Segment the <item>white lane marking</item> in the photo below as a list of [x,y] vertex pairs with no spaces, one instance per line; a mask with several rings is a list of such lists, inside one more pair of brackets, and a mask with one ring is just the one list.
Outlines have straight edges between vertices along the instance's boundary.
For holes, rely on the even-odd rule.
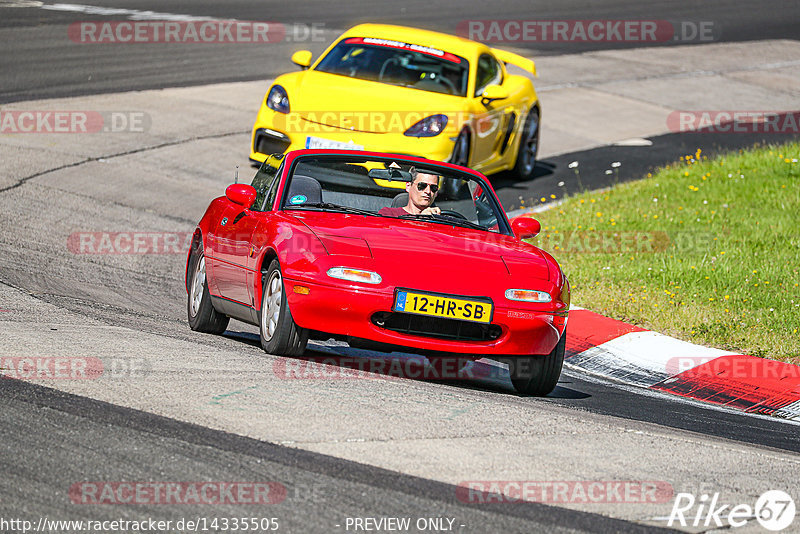
[[20,8],[41,7],[44,3],[40,1],[28,0],[9,0],[7,1],[0,1],[0,8]]
[[[127,16],[128,20],[147,21],[213,21],[224,20],[213,17],[205,16],[194,16],[190,15],[137,10],[136,9],[112,8],[78,4],[57,3],[55,4],[44,4],[30,7],[39,7],[44,10],[83,13],[90,15],[107,16]],[[226,20],[235,20],[233,19],[223,19]]]
[[795,420],[800,422],[800,401],[796,401],[776,411],[773,415],[777,417],[784,418],[791,420]]
[[564,203],[564,199],[560,199],[555,201],[546,203],[538,206],[522,208],[505,213],[509,219],[527,214],[544,212],[556,207]]
[[[670,374],[676,374],[723,356],[735,355],[739,353],[710,348],[680,340],[652,331],[630,332],[601,344],[598,347],[617,356],[655,371],[666,372]],[[675,365],[681,369],[672,369]]]
[[564,364],[565,370],[561,372],[563,376],[572,377],[589,382],[615,388],[634,394],[661,399],[668,399],[674,402],[692,405],[699,408],[704,408],[709,410],[725,412],[729,414],[757,418],[772,421],[776,421],[800,426],[800,419],[790,419],[757,413],[750,413],[723,405],[708,403],[695,399],[672,394],[662,391],[634,385],[627,383],[615,378],[597,375],[579,367],[573,366],[566,360]]
[[630,138],[613,143],[614,146],[652,146],[653,142],[650,140],[643,138]]
[[578,368],[588,373],[642,387],[649,387],[670,377],[671,375],[653,368],[648,362],[636,361],[631,361],[625,358],[625,355],[620,355],[598,346],[586,350],[569,358],[568,363],[573,368]]
[[651,387],[657,383],[723,356],[735,355],[735,353],[696,345],[651,331],[628,333],[586,350],[571,357],[568,361],[573,368],[580,368],[589,373],[644,387]]

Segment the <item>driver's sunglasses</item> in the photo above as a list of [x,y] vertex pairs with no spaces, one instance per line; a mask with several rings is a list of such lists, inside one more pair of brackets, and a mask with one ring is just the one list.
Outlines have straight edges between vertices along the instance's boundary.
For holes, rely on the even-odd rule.
[[418,181],[417,186],[418,191],[423,192],[429,185],[431,189],[431,191],[434,194],[438,192],[439,188],[438,184],[431,184],[423,182],[419,182]]

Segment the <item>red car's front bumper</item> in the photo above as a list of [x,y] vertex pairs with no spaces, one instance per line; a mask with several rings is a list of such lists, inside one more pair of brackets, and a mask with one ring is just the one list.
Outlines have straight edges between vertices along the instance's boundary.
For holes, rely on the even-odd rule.
[[[566,314],[502,307],[495,304],[492,324],[500,327],[501,333],[496,339],[484,341],[462,341],[410,334],[383,328],[373,323],[372,318],[375,313],[392,311],[394,296],[393,292],[335,287],[284,278],[285,289],[293,319],[301,327],[337,335],[361,338],[377,342],[423,350],[483,356],[517,356],[549,354],[556,345],[564,331],[567,319]],[[294,288],[297,284],[309,289],[308,294],[295,293]]]

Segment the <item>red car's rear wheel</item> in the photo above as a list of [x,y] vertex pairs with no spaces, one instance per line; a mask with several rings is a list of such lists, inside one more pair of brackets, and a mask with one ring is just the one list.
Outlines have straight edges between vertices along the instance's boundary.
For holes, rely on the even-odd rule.
[[193,330],[207,333],[220,334],[226,330],[230,318],[218,312],[213,307],[207,285],[206,278],[205,258],[202,249],[202,244],[198,243],[192,253],[189,265],[189,271],[191,275],[191,280],[189,286],[187,309],[189,326]]

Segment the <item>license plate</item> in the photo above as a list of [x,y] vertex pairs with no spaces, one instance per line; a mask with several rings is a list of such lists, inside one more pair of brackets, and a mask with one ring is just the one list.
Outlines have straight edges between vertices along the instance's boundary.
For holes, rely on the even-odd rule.
[[478,299],[402,290],[397,290],[393,311],[461,320],[483,323],[490,323],[492,318],[493,305],[490,299]]
[[330,149],[353,150],[364,150],[364,146],[348,142],[343,142],[312,136],[307,136],[305,148],[310,149]]

